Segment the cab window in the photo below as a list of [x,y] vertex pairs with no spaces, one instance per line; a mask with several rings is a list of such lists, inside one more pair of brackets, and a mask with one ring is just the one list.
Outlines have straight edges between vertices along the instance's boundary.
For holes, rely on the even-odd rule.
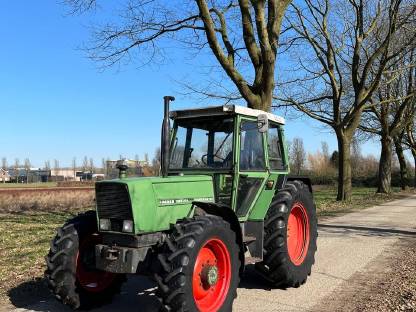
[[178,170],[183,169],[231,169],[233,157],[232,149],[233,145],[233,137],[234,123],[233,118],[220,118],[214,118],[186,119],[176,121],[176,135],[174,139],[171,153],[170,168]]
[[261,171],[265,170],[265,164],[263,144],[262,138],[262,134],[258,130],[257,122],[253,121],[244,121],[241,123],[240,142],[240,170],[245,171]]
[[278,125],[271,124],[269,125],[268,136],[268,151],[270,168],[273,170],[283,170],[285,169],[282,150],[282,143],[280,130]]

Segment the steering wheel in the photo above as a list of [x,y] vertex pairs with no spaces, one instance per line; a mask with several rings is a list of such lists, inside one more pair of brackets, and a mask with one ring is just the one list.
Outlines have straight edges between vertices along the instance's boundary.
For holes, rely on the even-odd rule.
[[225,159],[227,158],[220,157],[222,156],[214,155],[215,157],[223,161],[227,160]]
[[201,162],[205,165],[207,166],[208,165],[207,162],[207,158],[208,154],[204,154],[201,158]]
[[[204,165],[208,166],[207,162],[207,158],[208,154],[204,154],[201,158],[201,160]],[[214,155],[214,157],[215,157],[223,161],[223,162],[226,161],[226,158],[220,157],[222,156]]]

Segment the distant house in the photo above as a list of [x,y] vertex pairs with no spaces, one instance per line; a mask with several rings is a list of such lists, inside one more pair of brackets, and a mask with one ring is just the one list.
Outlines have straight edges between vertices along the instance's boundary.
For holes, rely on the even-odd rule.
[[50,181],[51,174],[50,170],[43,169],[39,168],[31,168],[29,172],[28,173],[27,180],[29,183],[33,183],[46,182]]
[[8,182],[10,181],[10,177],[8,171],[1,168],[0,169],[0,182]]
[[11,168],[8,170],[9,176],[9,182],[18,183],[33,183],[46,182],[50,181],[50,172],[51,171],[38,168],[31,168],[28,170],[25,168]]
[[8,171],[10,179],[9,181],[13,183],[25,183],[27,180],[26,168],[9,168]]
[[81,172],[77,172],[77,176],[79,179],[79,181],[92,181],[93,179],[93,173],[89,171],[79,171]]
[[62,168],[58,169],[51,169],[51,176],[53,181],[80,181],[81,179],[79,176],[78,172],[76,170],[75,172],[73,168]]
[[141,167],[145,167],[149,166],[149,162],[146,160],[141,160],[137,161],[139,166]]

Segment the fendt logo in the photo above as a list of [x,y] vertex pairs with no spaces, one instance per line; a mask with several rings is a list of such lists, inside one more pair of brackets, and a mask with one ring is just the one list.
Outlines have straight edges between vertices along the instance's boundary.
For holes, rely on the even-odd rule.
[[171,199],[163,199],[159,200],[159,204],[160,206],[164,206],[180,204],[189,204],[195,201],[203,201],[212,202],[215,200],[211,197],[203,197],[201,198],[189,198]]

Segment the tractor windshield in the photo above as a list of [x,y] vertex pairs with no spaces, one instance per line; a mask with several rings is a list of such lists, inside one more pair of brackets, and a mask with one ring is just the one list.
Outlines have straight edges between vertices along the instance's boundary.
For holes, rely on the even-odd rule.
[[228,117],[224,118],[216,116],[216,117],[177,120],[175,124],[175,135],[171,152],[170,169],[231,169],[233,157],[232,153],[233,141],[233,131],[234,125],[233,118]]

